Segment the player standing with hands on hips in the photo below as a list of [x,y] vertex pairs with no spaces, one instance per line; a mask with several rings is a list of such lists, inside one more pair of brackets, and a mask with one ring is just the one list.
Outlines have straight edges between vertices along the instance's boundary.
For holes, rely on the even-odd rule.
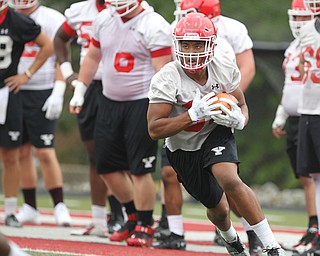
[[[207,208],[207,215],[211,222],[216,225],[228,251],[232,255],[249,255],[231,223],[226,195],[233,201],[240,213],[248,222],[263,244],[268,255],[286,255],[276,240],[253,192],[248,186],[243,183],[238,174],[239,168],[239,163],[233,129],[243,129],[248,120],[248,110],[243,93],[239,87],[240,79],[240,72],[232,56],[218,51],[214,52],[216,34],[216,30],[211,20],[201,13],[190,13],[179,21],[174,31],[174,42],[176,61],[168,64],[153,77],[149,93],[148,125],[150,136],[154,139],[166,138],[166,143],[168,159],[177,173],[179,179],[188,192]],[[238,99],[240,107],[231,100],[224,99],[231,107],[231,111],[220,103],[212,104],[216,99],[215,95],[222,92],[230,93]],[[221,110],[216,110],[219,106]]]

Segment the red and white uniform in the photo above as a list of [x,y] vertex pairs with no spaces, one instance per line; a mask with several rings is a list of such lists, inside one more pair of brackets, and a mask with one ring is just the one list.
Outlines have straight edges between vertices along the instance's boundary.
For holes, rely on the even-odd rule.
[[308,23],[300,29],[302,53],[306,62],[305,69],[305,75],[303,79],[304,87],[303,85],[302,93],[300,99],[298,111],[300,114],[315,115],[320,115],[320,102],[319,98],[320,94],[320,33],[316,30],[315,26],[315,22],[319,22],[316,18],[314,22]]
[[283,88],[281,104],[284,108],[285,112],[290,116],[299,116],[298,109],[298,105],[300,96],[302,89],[302,79],[299,72],[299,67],[301,48],[299,39],[294,39],[289,46],[285,52],[285,58],[283,64],[283,68],[285,76],[284,86]]
[[248,31],[244,24],[234,19],[220,15],[217,18],[213,19],[214,24],[217,29],[217,35],[227,40],[228,42],[232,47],[235,53],[235,54],[239,54],[253,47],[253,43],[251,39],[248,34]]
[[[185,74],[178,62],[171,62],[163,67],[152,79],[149,95],[150,103],[168,103],[173,104],[173,108],[169,116],[177,116],[187,111],[192,105],[192,101],[195,96],[196,88],[199,88],[202,97],[210,92],[214,91],[217,94],[223,92],[229,93],[235,90],[239,85],[241,77],[240,72],[235,62],[234,56],[233,52],[227,52],[218,48],[215,48],[213,61],[207,65],[208,75],[208,79],[206,85],[202,86],[196,83]],[[199,150],[207,137],[216,126],[217,125],[210,120],[209,121],[202,120],[190,126],[177,134],[166,139],[166,145],[170,151],[174,151],[178,149],[189,151],[194,151]]]
[[145,10],[135,17],[125,22],[122,21],[121,17],[114,15],[107,9],[101,12],[97,17],[93,24],[93,36],[92,43],[101,49],[103,68],[104,71],[102,79],[104,96],[115,101],[132,101],[147,98],[151,79],[155,72],[152,63],[152,58],[171,54],[172,37],[170,25],[163,17],[153,11],[153,8],[144,4]]
[[[44,90],[53,88],[56,74],[56,55],[51,55],[44,64],[32,77],[27,83],[22,86],[21,90]],[[41,26],[41,30],[48,35],[49,38],[53,40],[57,30],[65,20],[64,16],[59,12],[53,9],[43,6],[39,6],[30,16],[35,22],[37,24]],[[18,73],[24,73],[31,65],[34,61],[40,49],[34,42],[30,42],[25,44],[25,48],[20,60],[18,68]]]
[[[75,3],[70,6],[70,8],[66,9],[65,14],[66,20],[64,24],[63,23],[63,28],[66,33],[72,37],[77,37],[77,43],[81,46],[80,59],[80,64],[81,64],[88,51],[89,46],[91,41],[92,33],[92,23],[100,11],[101,11],[105,8],[96,4],[96,0],[89,0]],[[102,66],[101,63],[94,77],[94,80],[101,80],[102,76]]]

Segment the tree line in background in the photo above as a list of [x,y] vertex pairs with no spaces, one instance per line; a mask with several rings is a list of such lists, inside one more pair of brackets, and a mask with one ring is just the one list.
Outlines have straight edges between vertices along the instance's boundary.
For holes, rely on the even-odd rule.
[[[248,126],[242,131],[236,131],[240,161],[240,175],[248,185],[263,184],[268,181],[273,182],[281,188],[294,188],[299,186],[293,175],[285,150],[285,139],[277,140],[272,136],[271,126],[279,100],[283,83],[282,64],[284,47],[278,50],[266,49],[259,49],[255,46],[257,42],[291,42],[292,36],[288,24],[288,18],[287,11],[292,1],[287,0],[283,1],[271,0],[266,1],[242,0],[221,0],[222,14],[239,20],[247,26],[250,35],[254,42],[254,49],[257,71],[255,78],[246,93],[246,97],[250,112],[250,120]],[[58,157],[61,163],[87,164],[85,150],[80,140],[75,116],[71,116],[68,111],[68,107],[72,91],[70,87],[66,94],[63,114],[58,123],[58,132],[56,144]],[[174,20],[173,12],[175,7],[173,0],[148,0],[147,2],[169,22]],[[62,12],[72,3],[77,2],[73,0],[58,1],[54,0],[42,0],[43,4],[54,8]],[[79,66],[79,46],[72,44],[72,61],[76,71]],[[160,178],[159,171],[154,178]]]

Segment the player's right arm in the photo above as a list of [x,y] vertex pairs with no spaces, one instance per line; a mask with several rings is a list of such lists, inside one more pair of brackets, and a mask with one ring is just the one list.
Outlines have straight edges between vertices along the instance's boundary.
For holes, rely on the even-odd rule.
[[54,46],[57,59],[57,61],[60,65],[60,67],[63,77],[64,78],[66,82],[70,84],[73,80],[77,79],[77,74],[73,71],[71,63],[69,60],[70,46],[72,39],[76,37],[76,33],[67,33],[65,30],[65,26],[66,22],[60,26],[54,38]]
[[69,109],[71,114],[79,114],[81,110],[84,100],[84,96],[87,86],[89,86],[92,80],[98,69],[102,56],[100,48],[93,44],[90,44],[90,46],[87,54],[86,55],[80,68],[78,80],[75,85],[75,88],[74,93],[69,105]]

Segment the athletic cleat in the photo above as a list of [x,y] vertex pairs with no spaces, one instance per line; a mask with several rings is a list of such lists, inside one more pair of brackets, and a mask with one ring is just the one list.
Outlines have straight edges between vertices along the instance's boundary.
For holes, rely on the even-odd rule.
[[246,231],[248,237],[249,251],[250,255],[253,256],[257,256],[262,255],[262,251],[263,245],[262,243],[256,234],[253,230],[248,230],[250,231]]
[[163,249],[168,249],[185,250],[186,248],[186,242],[184,236],[182,236],[175,234],[171,232],[169,236],[164,240],[161,241],[153,246],[154,248]]
[[214,245],[223,246],[225,246],[223,241],[218,231],[217,230],[216,228],[216,232],[213,242]]
[[111,235],[112,234],[117,231],[118,231],[122,228],[124,224],[124,219],[122,214],[121,216],[114,213],[111,214],[108,214],[107,219],[108,219],[107,223],[108,231]]
[[152,245],[154,230],[150,227],[138,225],[135,228],[134,232],[126,241],[128,246],[145,247],[151,247]]
[[123,241],[130,237],[133,233],[137,224],[137,215],[135,214],[130,214],[132,215],[128,215],[128,219],[126,223],[123,226],[123,227],[113,233],[109,238],[110,241],[119,242]]
[[266,252],[268,256],[286,256],[286,254],[284,250],[282,248],[278,247],[268,247],[262,250],[265,254]]
[[245,246],[240,239],[238,235],[237,234],[236,241],[232,242],[229,242],[225,241],[223,237],[219,234],[223,242],[223,243],[230,255],[237,256],[248,256],[250,255]]
[[155,229],[154,238],[158,240],[163,240],[167,239],[170,235],[171,233],[169,229],[167,217],[163,215],[159,221],[158,225]]
[[71,219],[68,208],[66,206],[64,203],[61,202],[57,204],[54,209],[54,214],[56,221],[57,225],[62,226],[63,226],[67,227],[71,225]]
[[8,226],[17,228],[21,228],[22,226],[20,222],[18,220],[14,214],[10,214],[12,215],[7,215],[5,218],[5,225]]
[[317,238],[318,230],[318,226],[312,226],[308,228],[306,232],[300,240],[298,244],[299,245],[307,245]]
[[310,249],[305,251],[306,252],[301,253],[297,253],[296,255],[307,256],[316,256],[320,255],[320,237],[318,236],[317,238],[313,240],[313,245]]
[[81,236],[94,236],[103,237],[107,237],[109,236],[107,228],[100,225],[89,224],[86,228],[80,229],[71,230],[70,234],[72,235]]
[[26,223],[39,224],[41,223],[40,218],[40,212],[31,206],[25,203],[24,203],[16,217],[18,221],[22,224]]

